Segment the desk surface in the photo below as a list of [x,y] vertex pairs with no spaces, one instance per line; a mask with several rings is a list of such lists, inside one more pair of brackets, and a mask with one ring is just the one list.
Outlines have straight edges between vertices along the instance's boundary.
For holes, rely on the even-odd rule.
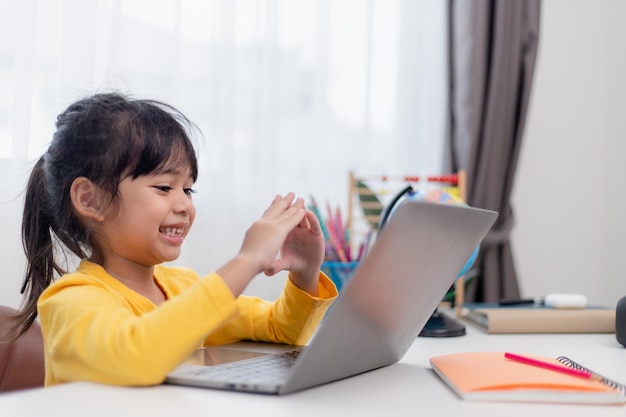
[[0,413],[3,417],[22,416],[135,416],[176,416],[227,415],[276,416],[299,416],[351,415],[370,416],[390,415],[397,416],[453,416],[509,417],[556,414],[571,417],[597,415],[605,417],[626,415],[626,406],[584,406],[545,404],[492,403],[462,401],[431,371],[428,360],[431,356],[462,351],[510,351],[554,356],[565,355],[609,378],[626,383],[626,349],[617,343],[614,334],[554,335],[488,335],[467,325],[467,336],[451,338],[418,338],[403,359],[397,364],[350,378],[285,396],[270,396],[164,385],[146,388],[125,388],[82,383],[68,384],[51,388],[30,390],[0,395]]

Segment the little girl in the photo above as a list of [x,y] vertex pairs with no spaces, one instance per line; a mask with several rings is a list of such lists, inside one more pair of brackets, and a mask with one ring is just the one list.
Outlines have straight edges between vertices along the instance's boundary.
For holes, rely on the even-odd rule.
[[[168,373],[197,348],[245,339],[305,345],[337,293],[333,283],[319,270],[324,256],[324,239],[317,219],[293,193],[276,197],[262,216],[247,230],[239,253],[219,269],[203,277],[186,268],[161,265],[179,258],[181,246],[196,216],[191,189],[198,175],[197,157],[187,131],[194,126],[178,110],[160,102],[131,99],[118,94],[98,94],[72,104],[57,119],[57,129],[47,152],[37,161],[27,185],[22,230],[28,265],[24,281],[25,305],[17,319],[15,332],[22,335],[39,316],[45,343],[46,385],[79,380],[122,385],[149,385],[162,383]],[[260,271],[270,276],[282,270],[290,271],[282,294],[274,303],[240,294]],[[64,266],[73,254],[81,260],[75,272],[69,273]]]

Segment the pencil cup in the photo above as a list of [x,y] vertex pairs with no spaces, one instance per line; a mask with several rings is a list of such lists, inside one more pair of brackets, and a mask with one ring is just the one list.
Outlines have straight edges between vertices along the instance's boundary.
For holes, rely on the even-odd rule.
[[321,269],[333,282],[337,288],[340,292],[342,288],[352,275],[358,264],[358,262],[340,262],[328,261],[321,264]]

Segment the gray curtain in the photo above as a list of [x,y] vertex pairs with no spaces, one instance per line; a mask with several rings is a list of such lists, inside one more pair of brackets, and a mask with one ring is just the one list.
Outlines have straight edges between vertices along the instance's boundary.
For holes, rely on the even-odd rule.
[[509,236],[514,224],[514,218],[510,200],[522,140],[538,45],[540,6],[540,0],[449,0],[450,81],[448,122],[446,144],[446,165],[449,170],[465,169],[467,173],[467,189],[468,203],[472,206],[495,210],[500,213],[498,220],[483,242],[475,265],[481,274],[468,289],[467,301],[496,301],[501,298],[516,298],[520,296]]

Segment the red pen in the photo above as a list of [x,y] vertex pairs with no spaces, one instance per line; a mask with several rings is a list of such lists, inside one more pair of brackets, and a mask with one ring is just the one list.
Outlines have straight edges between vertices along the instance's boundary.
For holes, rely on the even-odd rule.
[[591,372],[570,368],[565,366],[552,363],[512,353],[506,352],[504,355],[507,359],[539,367],[579,377],[588,379],[592,379],[593,375]]

